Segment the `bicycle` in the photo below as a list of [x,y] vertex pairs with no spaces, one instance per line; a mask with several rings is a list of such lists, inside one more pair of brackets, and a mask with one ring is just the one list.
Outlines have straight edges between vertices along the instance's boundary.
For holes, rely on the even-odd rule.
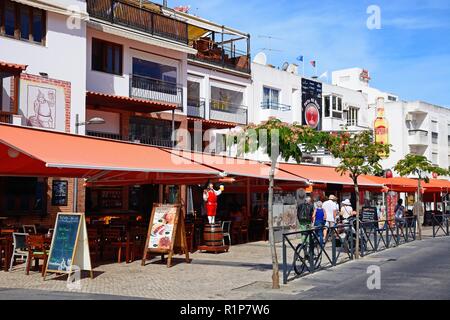
[[313,269],[311,265],[310,256],[311,247],[310,245],[311,237],[314,242],[312,248],[312,258],[314,266],[314,270],[319,269],[321,264],[322,258],[322,248],[320,244],[316,234],[316,230],[310,230],[308,235],[306,235],[304,240],[296,247],[294,255],[294,263],[293,263],[295,274],[300,275],[307,269],[309,272]]

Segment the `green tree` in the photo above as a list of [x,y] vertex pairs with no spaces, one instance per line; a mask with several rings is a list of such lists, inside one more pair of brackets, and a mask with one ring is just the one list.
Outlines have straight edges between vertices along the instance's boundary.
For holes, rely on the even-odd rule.
[[317,150],[317,148],[326,144],[329,138],[329,134],[325,132],[320,132],[307,127],[302,126],[296,123],[292,124],[287,124],[275,118],[270,119],[258,125],[249,124],[241,135],[237,140],[233,137],[227,140],[238,144],[238,154],[242,155],[246,153],[251,153],[260,150],[267,154],[271,160],[271,165],[269,173],[268,218],[269,236],[269,240],[271,251],[273,271],[272,278],[272,285],[273,289],[279,289],[279,267],[274,236],[273,219],[273,200],[274,178],[276,166],[277,162],[281,159],[286,161],[293,159],[300,164],[302,157],[302,150],[306,152],[312,152]]
[[[421,181],[429,182],[428,174],[435,173],[439,175],[446,175],[450,172],[448,170],[435,166],[423,155],[408,154],[395,165],[394,170],[403,177],[406,176],[414,175],[418,177],[418,184],[417,193],[418,201],[421,202]],[[418,227],[419,239],[422,240],[422,228],[421,224],[418,218]]]
[[[353,181],[356,199],[356,212],[360,214],[360,200],[358,179],[362,175],[371,175],[380,173],[382,169],[380,162],[383,157],[389,156],[390,146],[374,142],[372,131],[363,131],[361,132],[352,134],[345,132],[332,135],[327,144],[327,148],[335,158],[339,159],[340,163],[336,170],[342,175],[347,174]],[[360,240],[359,223],[359,219],[356,219],[356,231],[357,235],[356,239],[355,254],[357,260],[359,257],[359,244]]]

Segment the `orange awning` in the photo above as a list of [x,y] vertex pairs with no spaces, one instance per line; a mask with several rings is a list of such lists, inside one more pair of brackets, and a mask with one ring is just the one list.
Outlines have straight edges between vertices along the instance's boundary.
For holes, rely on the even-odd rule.
[[4,62],[5,61],[0,61],[0,71],[14,74],[18,74],[25,70],[29,66],[19,64]]
[[[384,185],[393,191],[400,192],[417,192],[418,183],[417,179],[414,179],[403,177],[386,178],[382,177],[366,176],[366,178],[375,182],[380,183]],[[429,193],[445,191],[450,188],[450,181],[435,179],[430,179],[429,184],[422,181],[421,186],[425,189],[425,193]]]
[[149,183],[168,177],[182,179],[195,177],[200,178],[217,177],[221,171],[185,159],[156,147],[76,135],[10,125],[0,124],[0,175],[25,176],[76,177],[84,177],[94,181],[101,178],[127,176],[131,179],[144,179]]
[[[173,154],[178,155],[190,161],[194,161],[202,164],[206,166],[212,167],[225,173],[230,176],[238,176],[263,179],[269,179],[270,165],[266,163],[238,158],[227,157],[186,151],[174,150],[168,150]],[[308,180],[302,177],[279,168],[277,168],[275,172],[275,180],[280,180],[300,183],[300,184],[305,185],[309,184]]]
[[162,102],[150,100],[127,97],[94,92],[89,92],[89,90],[86,94],[86,104],[93,107],[107,107],[121,110],[122,111],[126,111],[143,113],[162,112],[160,111],[174,110],[178,107],[176,104]]
[[[335,167],[318,165],[294,164],[280,163],[280,168],[289,172],[307,179],[312,183],[321,184],[337,184],[353,186],[353,181],[346,175],[341,175],[340,173],[336,172]],[[374,187],[380,187],[384,185],[370,180],[365,177],[361,176],[358,181],[359,186]]]

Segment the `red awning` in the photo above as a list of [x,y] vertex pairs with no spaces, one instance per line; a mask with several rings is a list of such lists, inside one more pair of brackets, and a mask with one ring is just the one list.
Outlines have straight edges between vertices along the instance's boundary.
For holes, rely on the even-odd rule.
[[97,107],[107,107],[121,110],[122,111],[127,111],[143,113],[149,113],[165,111],[170,110],[175,110],[178,106],[175,104],[162,102],[150,100],[142,99],[120,96],[88,91],[86,94],[86,104],[90,106]]
[[92,181],[107,177],[122,177],[127,176],[131,179],[145,179],[148,184],[166,178],[200,178],[219,177],[220,171],[180,157],[156,147],[96,138],[2,124],[0,124],[0,175],[25,176],[74,177],[85,177]]
[[[346,174],[342,175],[340,173],[336,172],[335,167],[318,165],[294,164],[280,163],[280,168],[309,180],[311,183],[320,184],[337,184],[353,186],[353,181]],[[361,176],[358,180],[358,184],[361,186],[370,187],[382,187],[383,184],[376,182],[370,180],[365,177]]]
[[[416,192],[418,187],[418,183],[417,179],[414,179],[403,177],[386,178],[382,177],[366,176],[366,178],[373,181],[384,185],[389,188],[389,190],[397,192]],[[450,181],[434,179],[430,179],[429,184],[422,181],[421,185],[424,189],[425,193],[431,193],[445,191],[450,189]]]
[[[267,163],[244,159],[212,155],[208,154],[177,150],[167,150],[170,152],[192,161],[214,168],[223,172],[230,176],[238,176],[263,179],[269,179],[270,165]],[[304,185],[308,185],[309,184],[308,180],[298,175],[288,172],[277,167],[275,174],[275,180],[280,180],[294,182]]]

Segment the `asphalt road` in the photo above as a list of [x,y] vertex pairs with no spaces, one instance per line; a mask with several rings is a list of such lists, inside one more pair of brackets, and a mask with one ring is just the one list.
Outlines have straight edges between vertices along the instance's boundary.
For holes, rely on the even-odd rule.
[[[332,299],[355,300],[389,300],[393,299],[408,300],[420,299],[431,300],[450,300],[450,237],[444,238],[428,239],[421,241],[417,241],[371,255],[357,261],[353,261],[292,281],[278,292],[272,291],[255,294],[252,298],[259,299],[297,299],[302,300],[315,299],[328,300]],[[367,273],[370,266],[378,266],[380,271],[380,289],[369,290],[367,284],[368,279],[372,274]]]

